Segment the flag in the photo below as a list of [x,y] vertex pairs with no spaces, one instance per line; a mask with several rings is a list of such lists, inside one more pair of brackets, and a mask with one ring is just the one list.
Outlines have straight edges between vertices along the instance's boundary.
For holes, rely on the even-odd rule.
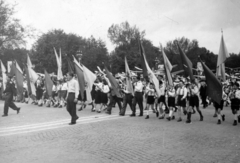
[[160,45],[163,57],[165,69],[166,76],[168,81],[168,84],[172,86],[174,85],[173,82],[172,78],[171,73],[173,67],[167,57],[164,51],[164,50],[161,45]]
[[141,62],[143,73],[144,78],[147,78],[148,77],[147,66],[145,60],[146,60],[145,56],[145,52],[143,47],[141,41],[139,41],[139,45],[141,60]]
[[68,67],[68,72],[74,73],[75,71],[73,62],[67,57]]
[[189,76],[192,83],[195,82],[195,81],[192,70],[192,64],[188,57],[186,55],[182,50],[180,47],[178,41],[177,44],[180,54],[183,66],[185,73]]
[[226,81],[225,70],[225,62],[228,57],[229,57],[229,53],[228,53],[224,40],[223,36],[222,34],[220,45],[219,53],[217,63],[217,68],[216,73],[217,77],[220,77],[224,82]]
[[30,59],[29,55],[27,53],[27,65],[32,68],[33,68],[33,66]]
[[92,72],[86,67],[83,65],[82,64],[83,68],[84,76],[86,87],[85,86],[87,99],[88,101],[92,101],[92,98],[91,93],[92,87],[96,78],[96,75]]
[[17,62],[14,63],[16,64],[15,71],[16,81],[17,91],[21,101],[22,97],[23,99],[23,89],[24,91],[23,86],[23,73],[20,67]]
[[2,74],[2,78],[3,90],[5,90],[7,81],[7,77],[6,73],[7,73],[6,69],[1,60],[0,61]]
[[[11,76],[15,76],[16,68],[16,63],[12,61],[11,63],[12,63],[10,66],[10,70],[9,75]],[[9,63],[9,62],[8,61],[8,63]]]
[[32,94],[31,83],[29,73],[28,67],[26,64],[24,67],[26,75],[27,83],[28,91],[28,95],[31,95]]
[[49,97],[52,97],[52,91],[53,85],[53,81],[52,81],[50,76],[46,70],[44,70],[45,74],[45,85],[47,93]]
[[113,76],[108,70],[105,64],[105,69],[106,75],[109,80],[111,84],[111,86],[116,96],[120,98],[122,97],[120,93],[120,89],[121,89],[117,81]]
[[130,92],[134,97],[134,92],[132,83],[131,78],[131,73],[128,65],[126,55],[125,58],[125,66],[126,80],[126,88],[128,92]]
[[74,61],[72,62],[74,62],[76,74],[77,74],[79,86],[82,99],[83,99],[84,96],[85,84],[84,74],[82,66],[81,66],[74,56],[73,55]]
[[[147,76],[149,79],[155,86],[156,91],[158,96],[160,96],[159,81],[153,72],[150,68],[146,60],[144,49],[141,43],[140,41],[140,46],[142,54],[141,52],[141,58],[142,58],[144,62],[143,65],[146,65],[142,67],[146,67],[146,71],[145,73],[147,73]],[[144,68],[143,70],[143,74],[144,74]]]
[[30,90],[32,91],[27,93],[30,95],[31,95],[31,94],[35,96],[36,96],[36,89],[35,84],[39,77],[35,71],[34,72],[33,67],[29,56],[28,54],[27,65],[27,78],[28,86],[28,90]]
[[58,55],[55,48],[54,47],[54,51],[56,58],[58,69],[57,74],[57,78],[58,80],[63,79],[62,68],[62,63],[61,54],[61,50],[60,49],[60,54],[59,58]]
[[222,87],[222,86],[220,82],[209,68],[201,61],[202,66],[204,71],[204,73],[206,77],[207,91],[208,96],[220,105],[222,97],[222,92],[223,94]]

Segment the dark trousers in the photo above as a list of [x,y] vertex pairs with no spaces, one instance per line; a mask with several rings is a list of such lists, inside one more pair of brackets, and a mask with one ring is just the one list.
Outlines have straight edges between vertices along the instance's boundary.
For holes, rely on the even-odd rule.
[[17,110],[18,108],[17,107],[13,102],[13,94],[11,93],[6,93],[5,101],[4,106],[4,114],[7,115],[8,113],[9,107],[13,109],[13,110]]
[[112,109],[112,107],[113,107],[115,103],[117,103],[120,111],[121,111],[122,107],[121,100],[122,99],[116,96],[110,96],[110,102],[107,108],[107,111],[111,113]]
[[204,96],[201,96],[203,107],[206,107],[207,105],[207,101],[206,100],[207,96],[203,95]]
[[135,114],[136,110],[136,105],[138,104],[140,110],[140,114],[143,114],[143,96],[142,92],[135,92],[135,97],[133,99],[133,105],[132,106],[133,114]]
[[129,105],[132,111],[133,111],[132,103],[133,101],[133,96],[130,94],[125,94],[125,96],[123,98],[123,106],[121,112],[122,115],[125,115],[127,105]]
[[75,93],[69,93],[67,99],[67,110],[71,116],[71,121],[72,123],[76,122],[77,115],[76,112],[76,103],[74,101],[75,97]]

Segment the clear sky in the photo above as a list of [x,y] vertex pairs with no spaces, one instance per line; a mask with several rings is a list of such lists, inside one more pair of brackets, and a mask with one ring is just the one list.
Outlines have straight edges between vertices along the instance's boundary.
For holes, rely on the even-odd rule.
[[[52,29],[62,29],[68,33],[74,33],[84,37],[89,37],[92,35],[96,38],[100,38],[105,42],[109,52],[113,50],[114,48],[107,36],[107,29],[113,24],[119,24],[127,20],[131,25],[135,25],[141,30],[145,30],[147,39],[151,40],[154,45],[158,46],[160,41],[165,46],[167,41],[184,36],[190,39],[198,39],[200,47],[205,47],[216,54],[218,54],[220,44],[221,32],[221,28],[223,29],[224,37],[227,48],[230,53],[240,53],[240,0],[5,0],[12,4],[17,2],[16,10],[17,12],[15,16],[21,20],[22,24],[31,26],[44,33]],[[26,48],[31,48],[33,41],[29,41]]]

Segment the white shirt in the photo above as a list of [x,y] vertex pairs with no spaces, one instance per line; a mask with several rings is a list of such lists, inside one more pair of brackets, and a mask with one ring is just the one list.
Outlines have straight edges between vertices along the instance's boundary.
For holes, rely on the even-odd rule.
[[199,89],[198,86],[194,86],[193,90],[192,88],[191,91],[192,96],[193,95],[197,95],[198,97],[199,93]]
[[163,85],[159,87],[160,93],[159,97],[160,96],[164,96],[165,94],[165,86]]
[[104,93],[108,93],[110,90],[108,85],[103,85],[102,88],[102,92]]
[[68,90],[68,88],[67,83],[63,83],[62,88],[61,90],[64,91]]
[[78,98],[79,90],[79,86],[78,82],[74,79],[71,79],[71,80],[67,82],[68,88],[68,93],[75,93],[75,98]]
[[169,97],[175,97],[176,93],[175,89],[173,87],[172,89],[167,91],[169,92],[167,93]]
[[135,87],[134,91],[137,92],[142,92],[143,90],[144,85],[143,84],[141,81],[139,81],[134,84],[135,86]]
[[183,99],[186,98],[187,94],[187,88],[183,86],[183,87],[177,89],[177,95],[183,95]]

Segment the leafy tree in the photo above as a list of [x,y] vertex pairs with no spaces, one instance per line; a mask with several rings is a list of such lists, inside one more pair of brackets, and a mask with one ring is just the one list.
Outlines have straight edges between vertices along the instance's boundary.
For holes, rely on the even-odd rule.
[[100,40],[101,39],[97,40],[93,37],[87,38],[83,38],[74,34],[67,34],[62,30],[53,30],[44,34],[38,39],[33,47],[32,52],[32,59],[37,71],[42,72],[44,68],[50,72],[57,72],[57,64],[56,59],[53,48],[55,47],[58,53],[61,47],[62,59],[63,63],[62,68],[64,75],[68,70],[67,56],[70,60],[74,60],[72,56],[76,56],[76,52],[81,49],[82,53],[82,58],[81,62],[87,67],[91,70],[96,69],[96,66],[102,66],[102,62],[106,61],[108,59],[107,50],[105,46],[105,43]]
[[112,43],[118,46],[125,44],[129,44],[130,43],[132,39],[143,39],[145,35],[145,31],[141,31],[135,26],[131,27],[129,23],[127,22],[128,21],[124,22],[119,25],[117,24],[113,24],[108,30],[108,36]]
[[24,45],[26,41],[24,40],[28,37],[33,37],[33,32],[34,30],[30,27],[24,27],[20,24],[20,20],[13,17],[13,15],[15,12],[14,6],[7,4],[4,0],[0,0],[0,50],[3,55],[3,49],[9,49],[18,48],[22,45]]

